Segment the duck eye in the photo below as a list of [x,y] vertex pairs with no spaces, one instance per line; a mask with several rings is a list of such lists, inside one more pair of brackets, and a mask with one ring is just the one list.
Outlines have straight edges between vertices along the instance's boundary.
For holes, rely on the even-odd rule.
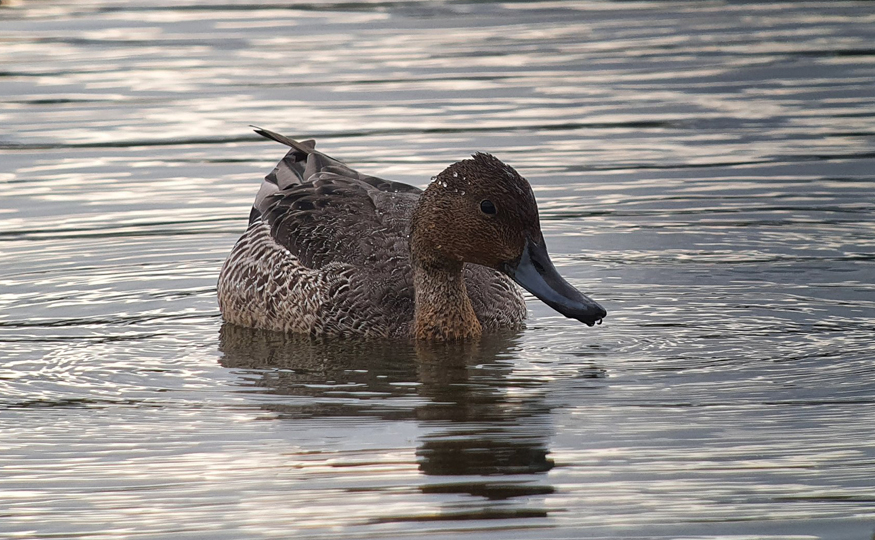
[[489,215],[495,215],[497,210],[494,204],[489,200],[484,200],[480,202],[480,208],[483,213]]

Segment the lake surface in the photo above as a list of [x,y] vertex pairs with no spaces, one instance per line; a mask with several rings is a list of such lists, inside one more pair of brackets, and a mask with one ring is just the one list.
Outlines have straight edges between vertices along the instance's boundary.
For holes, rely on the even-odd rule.
[[[373,538],[569,539],[574,538],[871,538],[875,527],[875,4],[871,2],[745,3],[395,1],[387,2],[90,1],[26,0],[0,7],[0,536],[7,538]],[[550,251],[564,277],[607,307],[605,323],[592,329],[566,319],[530,297],[527,329],[464,347],[299,339],[222,325],[214,296],[219,267],[243,229],[259,182],[286,150],[251,133],[250,123],[318,142],[320,149],[367,173],[422,186],[445,166],[478,150],[492,152],[517,168],[534,186]]]

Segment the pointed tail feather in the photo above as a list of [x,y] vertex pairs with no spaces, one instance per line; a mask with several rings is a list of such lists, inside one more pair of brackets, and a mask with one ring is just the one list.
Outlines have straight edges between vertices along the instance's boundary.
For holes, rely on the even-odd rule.
[[305,154],[307,154],[315,152],[315,140],[296,141],[285,136],[257,126],[251,126],[257,134],[285,145]]

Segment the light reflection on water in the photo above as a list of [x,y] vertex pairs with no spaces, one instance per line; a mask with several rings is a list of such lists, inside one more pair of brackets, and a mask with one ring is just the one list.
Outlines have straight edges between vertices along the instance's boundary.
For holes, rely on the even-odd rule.
[[[0,386],[0,534],[27,537],[391,538],[404,536],[518,538],[639,537],[869,537],[875,527],[875,447],[872,336],[875,329],[875,179],[872,172],[875,102],[874,15],[865,3],[681,4],[559,2],[497,3],[164,3],[28,2],[0,10]],[[318,136],[321,149],[367,172],[417,185],[473,150],[490,150],[519,169],[534,185],[550,250],[562,274],[609,308],[601,327],[587,329],[531,300],[528,329],[464,347],[302,340],[222,325],[215,302],[215,281],[221,262],[243,229],[255,188],[284,150],[251,134],[248,124],[260,124],[301,137]]]

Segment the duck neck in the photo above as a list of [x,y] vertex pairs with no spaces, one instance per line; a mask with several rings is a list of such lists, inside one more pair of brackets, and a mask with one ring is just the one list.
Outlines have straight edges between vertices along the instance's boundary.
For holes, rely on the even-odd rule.
[[477,318],[467,292],[462,272],[463,264],[459,262],[446,261],[425,263],[414,257],[413,265],[415,300],[414,337],[421,340],[440,341],[453,341],[479,337],[482,333],[482,328]]

